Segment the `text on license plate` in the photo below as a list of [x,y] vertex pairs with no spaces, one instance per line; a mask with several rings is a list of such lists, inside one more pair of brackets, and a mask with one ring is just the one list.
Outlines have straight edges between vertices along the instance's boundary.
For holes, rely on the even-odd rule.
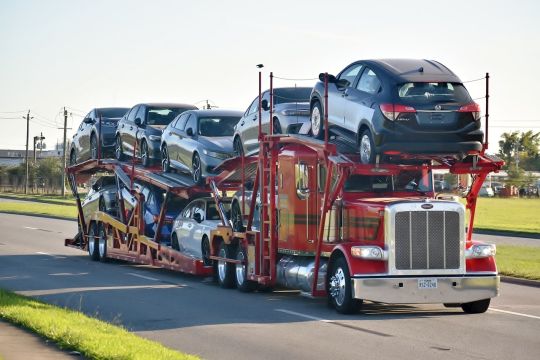
[[435,278],[430,278],[426,279],[418,279],[418,288],[421,289],[433,289],[437,288],[437,279]]

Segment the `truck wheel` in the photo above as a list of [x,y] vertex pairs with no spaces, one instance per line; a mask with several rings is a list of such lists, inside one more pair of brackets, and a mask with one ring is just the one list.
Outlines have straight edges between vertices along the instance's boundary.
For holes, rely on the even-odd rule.
[[[217,278],[219,285],[223,288],[230,288],[234,287],[235,283],[235,267],[233,263],[227,262],[220,259],[217,263]],[[222,242],[219,248],[218,255],[219,257],[232,259],[230,246],[229,246]]]
[[360,308],[362,301],[357,299],[352,299],[352,285],[348,267],[346,260],[342,257],[338,257],[332,265],[327,280],[327,291],[328,301],[339,313],[346,314],[356,313]]
[[466,313],[471,314],[483,313],[487,311],[489,307],[490,303],[490,299],[482,299],[484,300],[480,300],[462,304],[461,305],[462,310]]
[[87,248],[88,246],[88,252],[91,259],[91,260],[95,261],[99,260],[98,246],[97,233],[97,228],[96,223],[92,222],[89,227],[88,231],[88,235],[87,239],[88,243]]
[[256,287],[256,283],[247,279],[247,253],[245,249],[240,245],[237,247],[236,260],[242,261],[242,263],[236,265],[235,269],[236,273],[236,285],[238,289],[242,292],[249,292],[253,291]]
[[375,159],[375,148],[373,138],[371,133],[369,129],[365,129],[360,136],[360,142],[359,146],[360,158],[362,164],[370,164],[374,163]]
[[107,233],[105,228],[105,224],[101,223],[98,227],[99,231],[98,232],[98,241],[97,243],[98,247],[98,251],[99,261],[104,262],[108,261],[107,260]]
[[115,158],[119,161],[123,161],[125,157],[124,153],[123,152],[122,141],[120,135],[118,135],[116,136],[115,149]]
[[323,123],[324,119],[322,109],[322,107],[319,101],[316,101],[311,108],[310,120],[311,122],[311,130],[313,138],[322,139],[324,135]]

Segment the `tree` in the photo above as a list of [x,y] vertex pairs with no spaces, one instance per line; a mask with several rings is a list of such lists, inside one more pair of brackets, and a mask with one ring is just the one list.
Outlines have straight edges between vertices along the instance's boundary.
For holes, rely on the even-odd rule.
[[540,133],[535,133],[531,130],[522,133],[518,131],[507,133],[503,133],[499,142],[499,155],[505,162],[505,169],[520,168],[531,171],[540,171],[540,148]]

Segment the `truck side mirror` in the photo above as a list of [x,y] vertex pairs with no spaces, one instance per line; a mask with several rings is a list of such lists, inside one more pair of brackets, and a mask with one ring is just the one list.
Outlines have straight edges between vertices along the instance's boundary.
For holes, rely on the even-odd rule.
[[268,111],[269,109],[269,104],[267,99],[263,99],[261,102],[261,107],[264,111]]

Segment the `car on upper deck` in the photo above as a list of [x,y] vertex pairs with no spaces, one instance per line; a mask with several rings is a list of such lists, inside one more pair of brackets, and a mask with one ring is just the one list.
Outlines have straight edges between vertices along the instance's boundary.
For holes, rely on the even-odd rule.
[[112,107],[110,108],[97,108],[93,109],[85,116],[74,135],[71,143],[69,159],[69,164],[72,165],[91,159],[98,159],[99,145],[101,142],[101,157],[103,158],[114,155],[115,136],[117,124],[120,118],[122,118],[129,109],[121,107]]
[[[483,135],[480,122],[480,107],[471,97],[459,77],[441,63],[430,60],[404,59],[384,59],[382,60],[360,60],[349,65],[336,76],[328,75],[328,124],[330,133],[349,143],[360,151],[361,163],[375,163],[377,155],[396,155],[404,153],[422,155],[445,155],[460,158],[479,153],[482,149]],[[310,109],[311,132],[314,137],[321,139],[324,135],[324,74],[320,74],[320,81],[315,86],[311,94]]]
[[188,110],[197,109],[194,105],[173,103],[145,103],[136,105],[119,121],[116,133],[115,150],[115,155],[116,159],[121,161],[125,159],[126,155],[133,157],[140,158],[143,166],[150,166],[152,162],[161,160],[160,147],[162,133],[164,128],[178,115]]
[[206,176],[214,174],[214,168],[225,160],[235,156],[233,148],[233,141],[234,127],[242,115],[241,111],[215,109],[213,110],[193,110],[184,112],[171,122],[165,129],[161,140],[162,168],[164,172],[168,172],[173,168],[190,173],[195,183],[201,186]]

